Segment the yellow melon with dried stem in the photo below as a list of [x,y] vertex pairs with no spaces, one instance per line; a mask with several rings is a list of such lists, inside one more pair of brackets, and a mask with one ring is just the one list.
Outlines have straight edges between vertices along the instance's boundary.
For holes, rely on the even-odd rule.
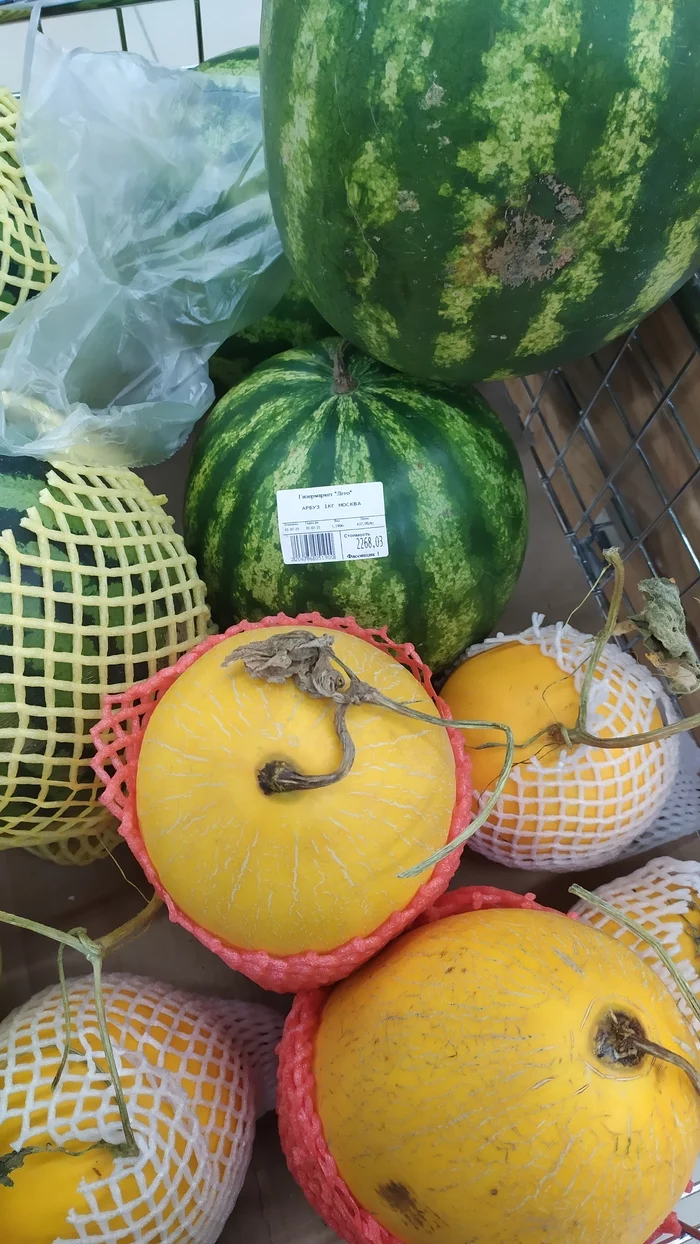
[[256,1115],[274,1101],[274,1049],[282,1023],[266,1008],[197,997],[136,976],[108,975],[103,980],[108,1025],[139,1156],[125,1157],[107,1147],[125,1140],[100,1037],[91,977],[70,982],[71,1052],[56,1091],[51,1087],[60,1065],[66,1031],[60,989],[51,988],[18,1009],[0,1025],[0,1173],[0,1237],[9,1244],[41,1244],[88,1240],[93,1244],[191,1244],[215,1244],[235,1202],[249,1163]]
[[[354,1199],[403,1244],[539,1244],[548,1239],[574,1244],[642,1244],[668,1215],[687,1184],[700,1146],[700,1098],[687,1070],[646,1053],[638,1042],[653,1042],[697,1071],[697,1045],[669,993],[648,966],[627,948],[591,928],[546,911],[497,909],[446,917],[404,935],[362,969],[333,989],[324,1005],[314,1047],[315,1105],[328,1149]],[[287,1151],[308,1121],[286,1119]],[[320,1172],[309,1181],[318,1190]]]
[[301,775],[328,775],[338,771],[342,757],[333,699],[317,699],[291,682],[270,682],[250,675],[241,661],[231,663],[237,649],[296,633],[331,637],[334,652],[357,676],[395,702],[403,701],[437,719],[438,707],[412,673],[389,654],[353,634],[312,626],[284,625],[233,634],[198,657],[162,696],[145,730],[139,758],[136,785],[139,826],[148,857],[163,889],[199,928],[235,947],[287,957],[309,951],[326,952],[374,932],[394,913],[405,909],[429,874],[408,878],[401,875],[447,843],[456,799],[455,758],[447,731],[368,702],[350,705],[346,725],[356,751],[349,772],[331,783],[282,793],[262,789],[265,770],[283,761]]
[[[633,920],[662,944],[680,974],[700,1002],[700,862],[662,857],[652,860],[627,876],[622,876],[597,888],[594,893]],[[572,909],[579,919],[604,932],[635,951],[659,974],[675,997],[683,1013],[700,1036],[700,1024],[671,974],[658,955],[655,948],[607,914],[581,899]]]
[[[655,820],[671,790],[678,766],[678,738],[655,740],[633,748],[605,749],[581,743],[568,747],[544,733],[557,724],[573,729],[579,716],[580,694],[594,638],[560,625],[543,627],[537,623],[518,637],[500,637],[477,648],[449,678],[442,692],[454,717],[492,721],[512,727],[516,745],[514,767],[498,803],[470,844],[477,851],[509,866],[555,870],[587,867],[613,859]],[[613,644],[605,646],[593,680],[586,726],[591,734],[605,739],[635,735],[661,728],[671,706],[658,680]],[[490,729],[465,733],[465,745],[472,764],[475,812],[482,807],[492,792],[505,760],[503,732]]]

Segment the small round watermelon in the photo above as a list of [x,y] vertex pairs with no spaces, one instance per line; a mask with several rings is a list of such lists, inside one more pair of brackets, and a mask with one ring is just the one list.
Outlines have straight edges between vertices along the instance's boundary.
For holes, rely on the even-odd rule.
[[[386,627],[395,640],[413,643],[433,669],[447,666],[467,645],[489,634],[516,585],[527,542],[527,496],[518,454],[502,423],[474,390],[453,391],[436,384],[421,385],[333,338],[311,348],[286,352],[261,365],[214,408],[196,443],[186,492],[185,539],[206,584],[214,619],[222,626],[283,611],[291,616],[316,610],[328,617],[352,614],[363,627]],[[351,551],[335,519],[324,533],[316,524],[309,539],[289,540],[284,561],[278,518],[278,492],[372,483],[383,485],[388,555],[376,522],[370,544],[360,531],[356,551]]]

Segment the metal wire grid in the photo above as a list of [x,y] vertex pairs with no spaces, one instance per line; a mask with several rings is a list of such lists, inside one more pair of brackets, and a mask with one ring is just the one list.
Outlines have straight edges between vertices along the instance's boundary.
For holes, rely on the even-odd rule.
[[[123,9],[158,2],[158,0],[91,0],[41,0],[42,13],[46,16],[55,17],[110,10],[115,12],[118,46],[124,51],[129,51],[128,41]],[[0,27],[4,24],[29,21],[33,6],[24,0],[0,0]],[[193,63],[201,64],[205,60],[204,35],[201,0],[192,0],[195,27],[196,47],[196,59]]]
[[[691,641],[700,646],[700,350],[673,304],[669,303],[622,340],[588,358],[548,373],[507,382],[546,492],[573,552],[581,565],[602,611],[607,611],[610,582],[599,582],[605,566],[603,551],[612,546],[620,547],[628,567],[624,607],[629,614],[643,607],[644,601],[635,584],[641,579],[659,575],[676,579],[687,614]],[[687,712],[699,711],[693,701],[700,697],[686,697],[682,705]]]

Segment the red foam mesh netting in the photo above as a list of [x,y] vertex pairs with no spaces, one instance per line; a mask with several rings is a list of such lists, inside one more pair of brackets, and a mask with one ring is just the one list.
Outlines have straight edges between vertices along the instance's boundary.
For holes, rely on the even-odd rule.
[[[287,1020],[279,1049],[278,1100],[277,1105],[281,1143],[290,1170],[310,1204],[334,1232],[349,1244],[405,1244],[361,1207],[342,1178],[326,1143],[320,1118],[316,1110],[315,1078],[313,1071],[315,1042],[328,989],[319,988],[297,995]],[[416,927],[453,915],[493,908],[552,910],[537,903],[534,894],[519,895],[492,887],[462,887],[445,894],[424,911],[416,921]],[[681,1233],[679,1219],[672,1213],[647,1243],[678,1238]]]
[[[93,767],[105,786],[101,800],[119,822],[119,828],[151,884],[167,906],[171,920],[183,926],[232,968],[272,991],[289,992],[332,984],[354,971],[410,925],[444,893],[459,864],[459,849],[439,863],[405,908],[394,913],[369,936],[355,938],[330,952],[309,952],[283,957],[234,947],[197,925],[172,899],[164,889],[151,862],[141,833],[136,806],[136,776],[140,751],[145,731],[156,705],[171,686],[200,656],[233,635],[266,627],[297,625],[320,626],[348,633],[384,651],[408,668],[436,705],[443,719],[451,719],[450,709],[433,689],[431,671],[411,645],[392,643],[384,629],[363,629],[351,618],[326,619],[314,612],[292,617],[280,613],[256,623],[243,622],[203,641],[173,665],[123,693],[104,696],[102,719],[91,732],[95,748]],[[454,756],[456,791],[449,840],[457,836],[470,821],[472,792],[470,768],[460,732],[451,728],[448,732]]]

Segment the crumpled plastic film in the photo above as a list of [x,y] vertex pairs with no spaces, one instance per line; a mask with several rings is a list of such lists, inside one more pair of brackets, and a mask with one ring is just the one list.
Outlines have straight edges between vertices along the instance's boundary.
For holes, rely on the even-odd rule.
[[61,49],[38,33],[19,124],[18,151],[48,250],[60,272],[40,295],[16,307],[0,322],[0,453],[65,458],[87,464],[135,466],[163,460],[180,447],[214,397],[206,361],[224,340],[271,311],[290,280],[269,201],[263,151],[259,88],[252,78],[232,80],[154,65],[138,55]]

